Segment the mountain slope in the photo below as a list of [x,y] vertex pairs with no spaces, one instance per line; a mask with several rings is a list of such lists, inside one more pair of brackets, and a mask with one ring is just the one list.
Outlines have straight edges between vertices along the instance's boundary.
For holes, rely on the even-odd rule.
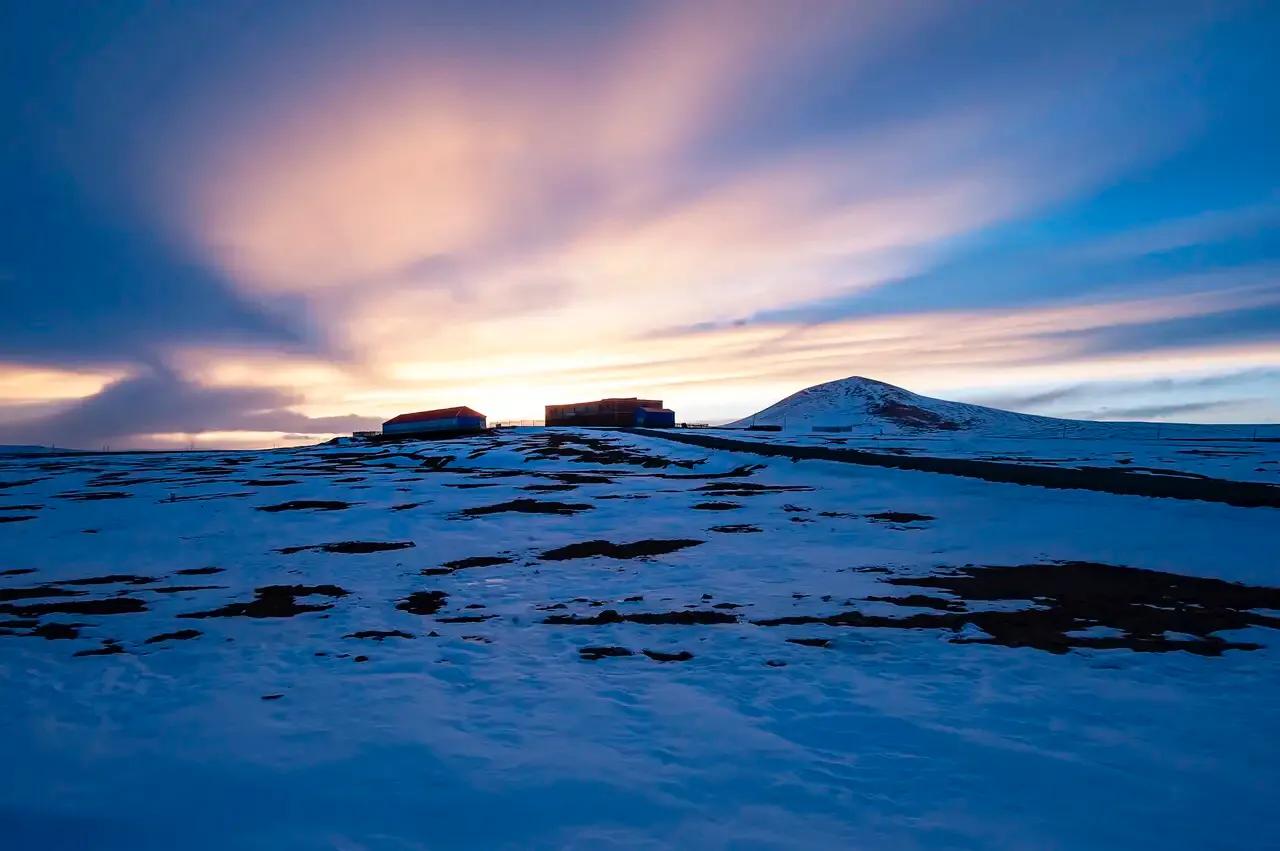
[[[755,425],[779,426],[788,431],[811,431],[816,428],[849,428],[853,433],[914,434],[930,433],[1020,437],[1051,436],[1098,437],[1137,437],[1178,434],[1193,437],[1211,431],[1215,434],[1239,433],[1247,437],[1258,427],[1241,425],[1201,425],[1130,422],[1100,422],[1064,419],[1012,412],[994,408],[927,397],[884,382],[856,376],[808,387],[748,417],[730,424],[733,428]],[[1265,426],[1268,433],[1278,429],[1274,426]]]

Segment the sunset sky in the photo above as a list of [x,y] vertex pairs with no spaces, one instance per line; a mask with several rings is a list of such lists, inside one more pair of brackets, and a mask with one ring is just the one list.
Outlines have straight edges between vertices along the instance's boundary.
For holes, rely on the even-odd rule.
[[808,384],[858,374],[938,396],[1066,417],[1280,423],[1280,4],[1218,2],[570,2],[0,2],[0,87],[6,126],[0,137],[0,442],[123,447],[291,445],[367,427],[403,411],[467,403],[496,420],[541,417],[543,404],[613,395],[662,397],[683,421],[721,421],[748,414]]

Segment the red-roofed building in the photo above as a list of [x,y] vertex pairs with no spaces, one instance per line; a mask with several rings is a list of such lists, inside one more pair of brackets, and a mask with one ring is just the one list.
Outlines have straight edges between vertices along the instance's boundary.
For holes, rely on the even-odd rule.
[[591,402],[560,405],[547,405],[545,409],[545,422],[547,426],[643,427],[674,427],[674,413],[669,409],[664,408],[661,400],[632,398],[610,398]]
[[456,407],[402,414],[383,423],[382,435],[405,435],[450,432],[480,431],[486,428],[486,419],[485,415],[467,406]]

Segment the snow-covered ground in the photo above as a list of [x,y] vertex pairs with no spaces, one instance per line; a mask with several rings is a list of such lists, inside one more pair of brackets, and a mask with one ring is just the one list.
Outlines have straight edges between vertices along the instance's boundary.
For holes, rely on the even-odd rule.
[[316,848],[353,849],[612,847],[1166,849],[1266,847],[1280,827],[1280,599],[1278,510],[999,484],[944,475],[719,452],[608,431],[520,430],[456,441],[250,452],[40,456],[0,458],[0,835],[4,849]]
[[1215,439],[1044,437],[1006,438],[967,433],[935,433],[891,436],[800,431],[773,432],[740,430],[696,429],[694,434],[710,434],[734,439],[794,446],[821,446],[856,449],[897,455],[968,459],[1074,468],[1106,467],[1158,474],[1178,474],[1280,484],[1280,438],[1263,440],[1229,438]]

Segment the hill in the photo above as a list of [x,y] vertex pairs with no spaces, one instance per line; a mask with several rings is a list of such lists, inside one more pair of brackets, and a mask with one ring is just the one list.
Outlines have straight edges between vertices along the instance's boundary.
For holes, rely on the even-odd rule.
[[917,434],[930,433],[984,436],[1033,437],[1065,436],[1095,438],[1139,438],[1159,435],[1194,438],[1208,435],[1249,437],[1264,430],[1270,436],[1280,436],[1280,426],[1218,425],[1136,422],[1103,422],[1066,419],[1019,413],[978,405],[927,397],[884,382],[856,376],[811,386],[783,399],[753,415],[729,424],[732,428],[759,425],[779,426],[788,431],[840,428],[863,434]]

